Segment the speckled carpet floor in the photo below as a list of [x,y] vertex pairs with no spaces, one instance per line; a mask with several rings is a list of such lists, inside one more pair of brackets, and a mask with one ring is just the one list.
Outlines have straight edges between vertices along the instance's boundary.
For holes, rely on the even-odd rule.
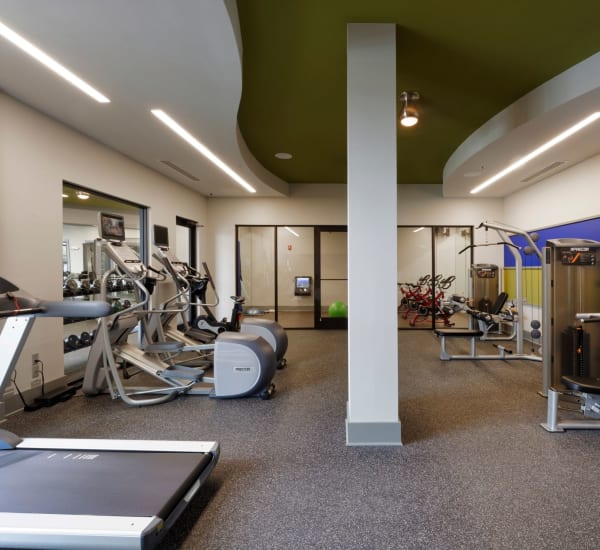
[[103,395],[95,398],[77,397],[48,409],[13,415],[2,427],[26,436],[91,437],[218,440],[221,444],[222,456],[212,475],[164,541],[163,549],[591,549],[599,546],[597,485],[600,478],[600,431],[575,431],[550,435],[538,425],[545,417],[545,400],[536,394],[541,385],[541,363],[518,361],[439,361],[439,341],[428,331],[400,332],[400,410],[404,447],[345,447],[346,368],[346,331],[289,331],[288,367],[276,375],[277,392],[272,400],[215,400],[202,397],[187,397],[155,407],[132,409]]

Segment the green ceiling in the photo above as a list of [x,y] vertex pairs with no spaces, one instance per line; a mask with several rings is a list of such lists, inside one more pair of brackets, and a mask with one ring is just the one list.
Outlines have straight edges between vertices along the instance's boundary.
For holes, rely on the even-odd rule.
[[[238,118],[242,133],[252,153],[269,170],[288,182],[346,182],[346,26],[348,22],[397,23],[397,90],[418,90],[422,97],[419,106],[421,121],[416,128],[398,130],[398,183],[441,183],[444,164],[456,148],[475,130],[499,111],[529,91],[566,69],[600,50],[600,0],[574,0],[568,3],[555,0],[473,0],[404,2],[396,0],[238,0],[243,46],[243,93]],[[293,160],[280,160],[273,156],[279,152],[293,153]]]

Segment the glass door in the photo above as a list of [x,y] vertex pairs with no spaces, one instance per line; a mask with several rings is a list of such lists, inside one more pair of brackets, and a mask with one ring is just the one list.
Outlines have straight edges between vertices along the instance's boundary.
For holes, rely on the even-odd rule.
[[347,306],[348,286],[347,263],[347,226],[316,226],[315,232],[315,328],[330,328],[343,329],[347,328],[347,320],[348,310]]

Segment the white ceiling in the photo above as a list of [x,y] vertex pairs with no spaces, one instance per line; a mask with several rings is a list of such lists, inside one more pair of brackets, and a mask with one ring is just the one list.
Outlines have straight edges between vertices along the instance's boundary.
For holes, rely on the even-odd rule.
[[[264,169],[248,151],[236,124],[241,91],[241,50],[235,0],[56,0],[0,0],[0,20],[42,49],[111,99],[109,104],[96,103],[6,41],[0,38],[0,88],[10,95],[74,129],[209,197],[251,196],[150,115],[150,109],[162,108],[257,189],[257,196],[277,196],[288,192],[287,184]],[[471,188],[594,110],[600,110],[600,53],[538,88],[489,121],[460,146],[449,160],[444,171],[444,196],[468,196]],[[600,152],[600,121],[594,125],[476,196],[481,197],[502,197],[541,179],[522,180],[558,161],[567,161],[545,175],[553,174]],[[168,160],[200,180],[195,182],[160,162]]]
[[451,197],[503,197],[600,153],[600,119],[529,162],[476,195],[469,194],[471,189],[593,113],[600,110],[600,53],[597,53],[533,90],[499,113],[471,135],[451,156],[444,169],[444,195]]
[[[247,192],[159,122],[149,111],[155,108],[164,110],[252,185],[260,196],[279,195],[287,190],[287,184],[263,170],[249,154],[237,129],[237,113],[241,92],[241,60],[236,27],[231,22],[228,9],[235,9],[235,2],[179,0],[175,3],[161,0],[0,0],[0,21],[36,45],[109,98],[111,103],[101,104],[88,97],[0,37],[0,88],[10,95],[78,131],[207,196],[250,196]],[[193,181],[161,163],[168,160],[200,180]]]

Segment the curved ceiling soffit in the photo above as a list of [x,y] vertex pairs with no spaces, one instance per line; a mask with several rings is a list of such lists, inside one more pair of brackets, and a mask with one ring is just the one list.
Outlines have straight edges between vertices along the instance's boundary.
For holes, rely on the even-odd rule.
[[240,91],[237,101],[235,139],[240,157],[246,168],[268,188],[274,191],[271,193],[264,189],[257,189],[259,195],[263,196],[274,195],[289,195],[289,184],[266,169],[254,156],[249,149],[239,127],[237,120],[237,112],[241,99],[241,79],[243,47],[236,0],[225,0],[224,2],[228,16],[230,20],[232,33],[236,44],[238,55],[238,61],[240,80]]
[[[468,137],[454,152],[445,164],[443,174],[443,194],[448,197],[471,196],[470,189],[501,170],[514,161],[598,109],[600,102],[600,52],[570,68],[526,94],[493,117]],[[497,186],[492,186],[476,197],[484,198],[505,196],[525,186],[522,182],[507,178],[507,182]],[[590,133],[581,132],[587,139],[587,144],[579,143],[578,152],[571,165],[600,152],[595,144],[590,143]],[[519,178],[524,174],[522,169]]]

